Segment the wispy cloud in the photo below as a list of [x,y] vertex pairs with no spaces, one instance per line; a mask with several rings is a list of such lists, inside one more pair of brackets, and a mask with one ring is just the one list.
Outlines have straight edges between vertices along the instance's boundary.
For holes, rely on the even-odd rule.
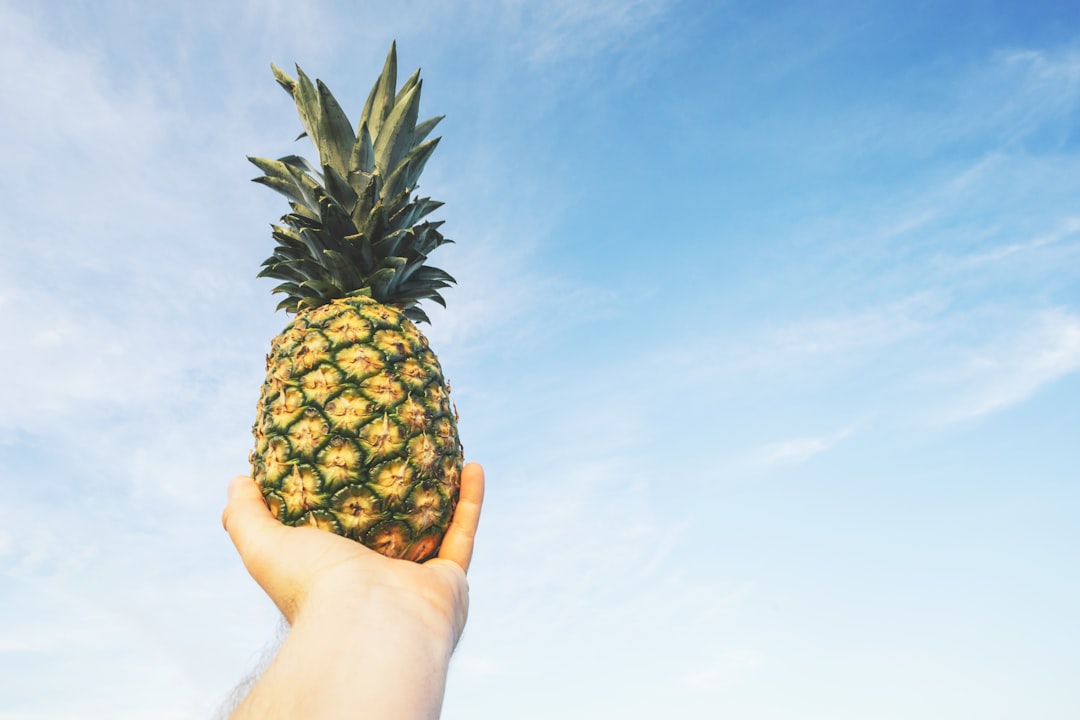
[[[931,331],[948,309],[948,299],[943,293],[919,290],[901,298],[856,309],[811,312],[799,309],[804,318],[743,329],[742,334],[735,334],[728,328],[717,328],[716,334],[698,331],[689,345],[673,355],[693,362],[692,367],[681,368],[680,378],[690,382],[700,382],[703,378],[765,376],[771,384],[798,371],[819,371],[824,375],[865,362],[890,348],[894,348]],[[696,360],[703,357],[714,358],[711,364],[704,366]],[[668,350],[661,361],[669,365],[672,353]]]
[[996,262],[1008,257],[1018,254],[1057,244],[1074,237],[1080,232],[1080,217],[1070,216],[1059,222],[1057,227],[1032,239],[1011,243],[969,256],[966,260],[967,265],[978,265]]
[[746,464],[752,468],[763,470],[783,465],[802,463],[831,450],[856,433],[855,425],[850,425],[835,432],[823,435],[802,437],[768,443],[758,447],[748,454]]
[[585,3],[572,0],[554,0],[550,2],[534,3],[523,0],[503,0],[501,4],[507,20],[518,27],[521,32],[518,42],[534,62],[543,64],[608,53],[641,33],[669,7],[671,0],[600,0]]
[[999,111],[1013,129],[1013,137],[1019,137],[1040,128],[1048,119],[1066,117],[1075,110],[1080,99],[1080,46],[1070,45],[1051,50],[1037,49],[1012,50],[1001,53],[998,69],[1000,78],[1010,78],[1014,81],[1008,101],[1000,107]]
[[926,327],[928,320],[941,306],[941,300],[928,293],[920,293],[898,301],[850,313],[809,320],[779,328],[770,333],[771,347],[764,352],[790,358],[806,358],[831,355],[878,347],[894,343]]
[[1009,408],[1030,398],[1052,383],[1080,369],[1080,316],[1065,310],[1048,310],[1028,319],[1021,327],[997,339],[972,355],[950,374],[949,380],[956,387],[951,404],[942,412],[941,419],[948,423],[977,419]]
[[[935,75],[914,75],[923,92],[903,95],[906,100],[918,99],[920,106],[906,108],[902,115],[889,113],[882,118],[903,119],[906,127],[887,119],[888,132],[877,134],[877,141],[886,144],[901,143],[922,157],[960,146],[985,152],[996,150],[1007,152],[1022,150],[1024,143],[1036,134],[1058,141],[1066,140],[1067,129],[1064,123],[1074,111],[1080,98],[1080,45],[1067,44],[1051,48],[999,50],[977,64],[958,72],[940,74],[937,65],[928,66],[924,71]],[[942,90],[937,101],[927,102],[927,91],[931,88]]]

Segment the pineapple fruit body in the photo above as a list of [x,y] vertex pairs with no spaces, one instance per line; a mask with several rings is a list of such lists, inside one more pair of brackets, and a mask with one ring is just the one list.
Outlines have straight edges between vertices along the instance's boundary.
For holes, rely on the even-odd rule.
[[359,541],[391,557],[423,561],[436,553],[455,509],[463,457],[456,421],[441,368],[424,335],[399,311],[363,296],[342,299],[299,313],[272,343],[254,431],[256,444],[252,457],[253,472],[272,511],[287,525],[314,525]]

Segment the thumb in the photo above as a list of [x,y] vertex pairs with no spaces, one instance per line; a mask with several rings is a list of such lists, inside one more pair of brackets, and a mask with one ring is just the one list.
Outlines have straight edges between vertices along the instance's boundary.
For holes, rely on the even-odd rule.
[[222,523],[245,564],[250,566],[256,546],[264,542],[268,532],[275,533],[283,527],[271,513],[264,500],[260,489],[252,478],[245,476],[236,476],[229,484],[227,494],[228,500],[222,514]]

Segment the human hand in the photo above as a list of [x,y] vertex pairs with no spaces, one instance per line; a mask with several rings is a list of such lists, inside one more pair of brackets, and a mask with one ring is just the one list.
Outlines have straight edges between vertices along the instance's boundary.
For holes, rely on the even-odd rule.
[[459,502],[437,557],[423,564],[390,559],[356,542],[328,532],[307,527],[290,527],[279,522],[269,511],[255,482],[245,476],[235,477],[228,487],[228,503],[223,513],[222,521],[249,572],[282,612],[290,625],[314,597],[321,602],[337,593],[356,594],[380,585],[404,596],[402,600],[420,599],[432,604],[451,624],[456,640],[464,626],[468,596],[465,574],[470,564],[484,491],[483,469],[477,464],[471,463],[463,469]]
[[[352,540],[316,528],[284,526],[270,513],[254,480],[238,476],[230,484],[222,521],[250,574],[282,612],[293,629],[264,679],[279,678],[272,683],[259,682],[238,710],[238,716],[269,717],[267,707],[283,713],[290,697],[280,697],[290,684],[314,692],[310,684],[300,682],[297,671],[332,686],[331,677],[341,677],[345,687],[355,691],[359,676],[371,679],[371,664],[377,665],[384,679],[392,665],[409,674],[424,674],[441,704],[443,681],[449,657],[464,628],[468,610],[468,586],[465,573],[470,563],[484,492],[484,474],[479,464],[471,463],[463,468],[458,506],[437,557],[422,564],[388,558]],[[321,717],[321,711],[309,704],[293,709],[307,717]],[[326,701],[338,688],[315,691]],[[328,718],[338,712],[325,701],[322,707]],[[414,683],[408,690],[414,699],[419,689]],[[395,713],[384,717],[413,717]]]

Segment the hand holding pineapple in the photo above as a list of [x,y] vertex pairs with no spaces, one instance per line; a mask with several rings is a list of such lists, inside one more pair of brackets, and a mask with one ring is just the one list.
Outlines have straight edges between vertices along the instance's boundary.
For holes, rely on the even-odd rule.
[[259,486],[247,477],[233,479],[222,521],[249,571],[290,622],[290,631],[273,662],[235,712],[232,718],[342,718],[356,716],[402,719],[438,717],[449,659],[464,626],[468,608],[468,585],[465,577],[471,558],[484,492],[483,470],[473,462],[462,471],[460,499],[437,557],[421,564],[386,557],[351,540],[310,527],[289,527],[275,518],[265,504]]

